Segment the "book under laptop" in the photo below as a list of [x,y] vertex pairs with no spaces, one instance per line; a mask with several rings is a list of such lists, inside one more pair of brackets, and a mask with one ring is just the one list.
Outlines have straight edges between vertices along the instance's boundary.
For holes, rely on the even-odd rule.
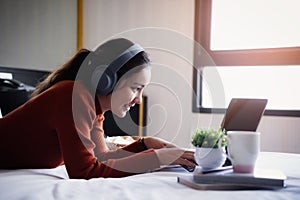
[[277,170],[259,169],[255,169],[254,173],[235,173],[231,170],[227,171],[229,170],[219,172],[204,174],[195,174],[191,176],[179,176],[177,181],[182,184],[191,187],[195,189],[206,190],[224,190],[247,189],[280,189],[286,187],[285,181],[287,178],[281,171]]

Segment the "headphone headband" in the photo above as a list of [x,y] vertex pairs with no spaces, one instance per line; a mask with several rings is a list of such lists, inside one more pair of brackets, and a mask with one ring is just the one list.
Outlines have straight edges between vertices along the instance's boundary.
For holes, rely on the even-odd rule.
[[145,50],[138,44],[134,44],[126,50],[118,57],[108,65],[107,69],[110,70],[115,73],[116,72],[125,64],[132,58],[136,55]]
[[97,66],[92,76],[92,85],[96,86],[97,93],[103,94],[107,94],[111,92],[112,92],[113,88],[114,88],[117,81],[117,71],[124,65],[132,58],[136,55],[145,50],[138,44],[134,44],[127,49],[122,53],[114,60],[107,66]]

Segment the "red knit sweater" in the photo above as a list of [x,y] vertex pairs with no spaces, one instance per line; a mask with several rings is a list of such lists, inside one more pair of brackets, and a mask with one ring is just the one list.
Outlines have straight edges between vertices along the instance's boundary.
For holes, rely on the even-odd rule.
[[153,149],[144,151],[141,145],[137,142],[120,149],[113,151],[109,151],[106,147],[102,125],[104,118],[99,104],[95,103],[94,99],[88,90],[79,81],[73,89],[74,81],[63,81],[56,84],[47,90],[5,116],[0,121],[0,168],[18,169],[19,168],[53,168],[65,164],[68,174],[70,178],[81,178],[88,179],[98,177],[121,177],[144,172],[159,167],[158,159]]

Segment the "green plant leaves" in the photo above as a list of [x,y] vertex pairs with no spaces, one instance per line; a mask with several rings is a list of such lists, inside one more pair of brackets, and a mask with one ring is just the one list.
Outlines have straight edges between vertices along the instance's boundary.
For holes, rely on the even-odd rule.
[[200,129],[196,129],[194,134],[192,135],[192,139],[191,143],[196,147],[213,148],[218,148],[218,144],[219,140],[221,137],[222,139],[222,147],[227,145],[226,140],[227,139],[222,138],[226,133],[226,131],[221,129],[211,129],[204,128]]

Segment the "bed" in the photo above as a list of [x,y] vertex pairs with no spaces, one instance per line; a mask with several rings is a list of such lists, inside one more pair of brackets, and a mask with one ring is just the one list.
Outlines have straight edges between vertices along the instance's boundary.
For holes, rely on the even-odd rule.
[[31,169],[9,170],[0,170],[0,200],[27,199],[33,200],[38,199],[85,199],[108,199],[112,200],[116,199],[129,200],[146,199],[144,200],[169,199],[183,199],[188,198],[189,200],[196,199],[241,199],[245,200],[250,199],[270,199],[274,200],[281,199],[300,199],[300,154],[277,153],[271,152],[261,152],[257,162],[257,168],[278,169],[285,173],[288,178],[286,182],[287,187],[279,190],[233,190],[227,191],[205,190],[196,190],[177,183],[177,176],[189,173],[182,168],[175,167],[144,174],[136,175],[123,178],[96,178],[88,180],[69,179],[67,175],[65,167],[61,166],[53,169]]

